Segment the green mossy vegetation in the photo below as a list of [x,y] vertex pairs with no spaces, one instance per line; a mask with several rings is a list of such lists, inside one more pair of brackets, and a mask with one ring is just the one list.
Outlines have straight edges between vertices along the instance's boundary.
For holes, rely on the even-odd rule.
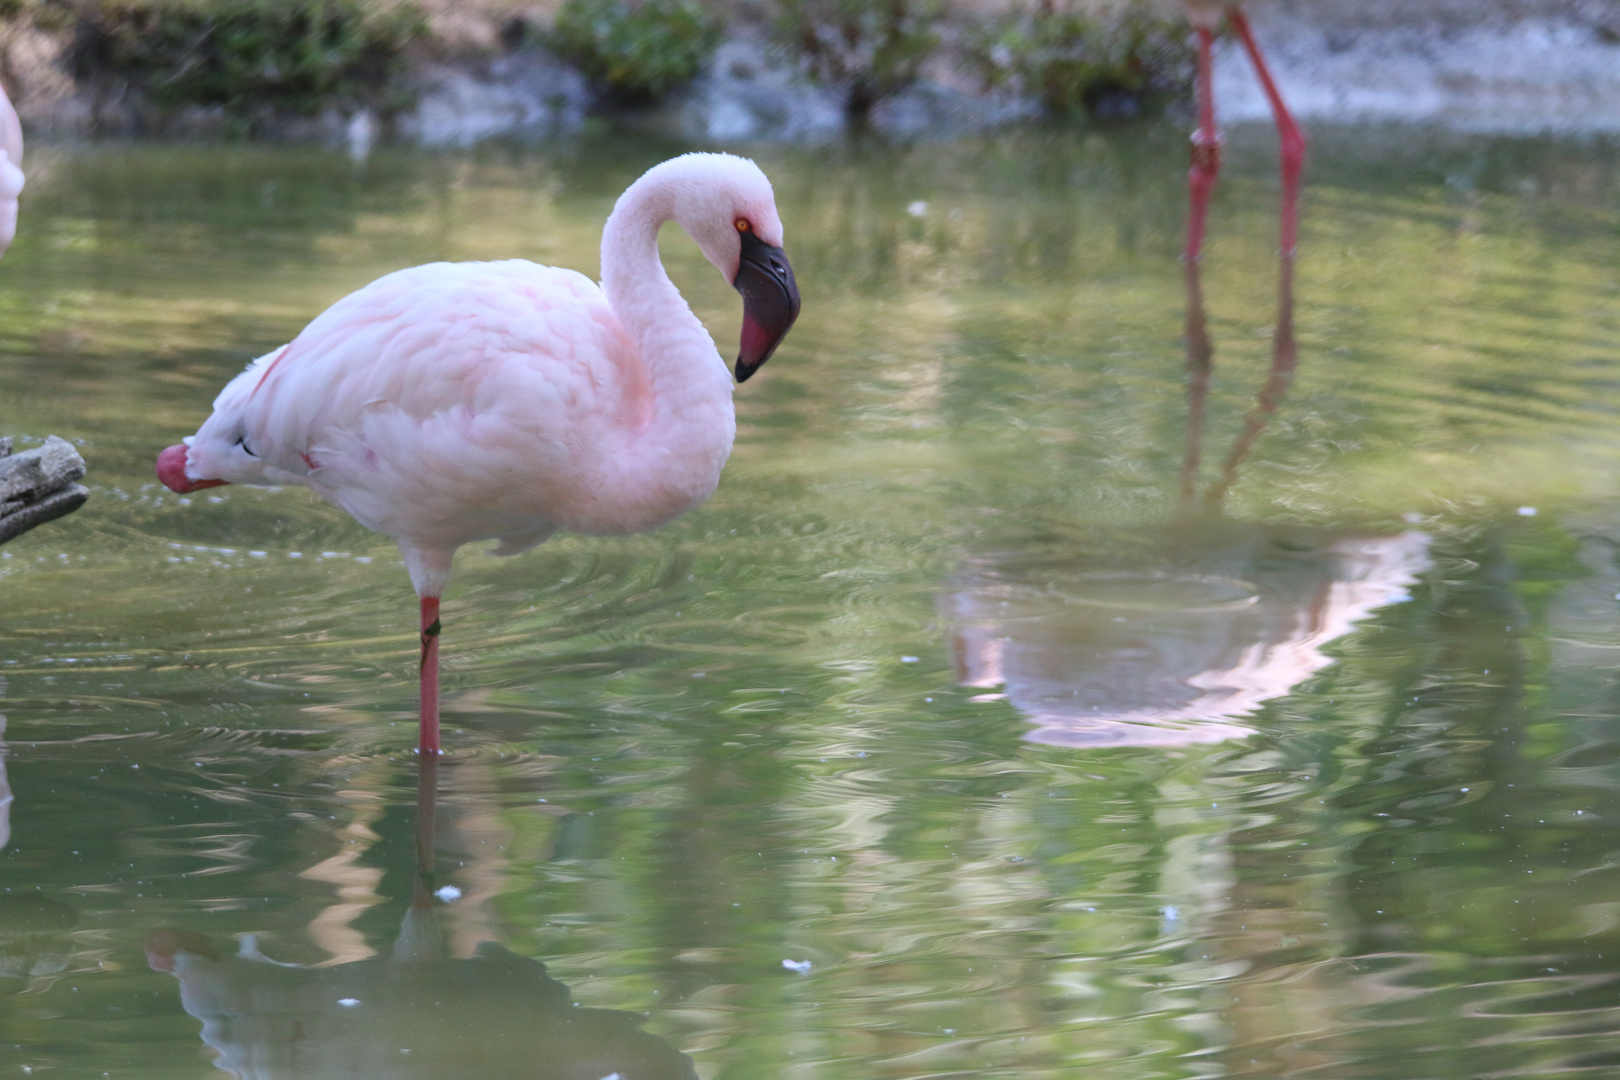
[[[435,0],[0,0],[0,21],[26,20],[44,29],[71,33],[66,59],[76,79],[124,88],[160,113],[212,106],[251,130],[270,118],[369,107],[385,113],[409,104],[402,74],[412,44],[433,45],[425,13]],[[838,95],[857,124],[879,103],[914,83],[929,63],[940,59],[981,76],[987,86],[1036,99],[1054,118],[1115,117],[1149,112],[1190,96],[1193,54],[1187,24],[1145,3],[1101,3],[1094,0],[1032,0],[1030,7],[995,18],[976,16],[962,0],[758,0],[745,9],[771,30],[782,58]],[[551,25],[532,25],[527,13],[506,17],[499,36],[508,48],[539,43],[583,72],[609,104],[642,104],[659,99],[701,73],[743,7],[714,0],[563,0]]]
[[425,33],[425,20],[410,3],[386,6],[361,0],[83,0],[73,5],[77,18],[69,60],[78,79],[120,78],[146,93],[157,107],[220,106],[233,118],[251,118],[268,113],[312,115],[327,107],[399,106],[396,80],[406,47]]
[[723,38],[724,24],[709,6],[694,0],[566,0],[559,9],[554,26],[543,39],[548,46],[602,88],[610,99],[632,103],[651,101],[688,82],[702,70]]
[[854,117],[864,117],[875,104],[912,84],[941,42],[940,19],[947,12],[944,0],[775,0],[777,38],[812,79],[834,88],[843,95],[845,110]]
[[1043,0],[1032,9],[984,24],[972,37],[965,51],[991,87],[1008,87],[1037,100],[1051,116],[1116,118],[1162,109],[1166,104],[1191,97],[1194,53],[1186,20],[1166,18],[1135,4],[1109,12],[1078,6],[1061,7],[1049,0]]

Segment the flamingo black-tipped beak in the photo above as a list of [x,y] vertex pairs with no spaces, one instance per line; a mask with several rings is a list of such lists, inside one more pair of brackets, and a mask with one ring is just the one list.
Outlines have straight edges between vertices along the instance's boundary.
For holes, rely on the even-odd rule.
[[733,284],[744,300],[744,312],[740,349],[735,371],[737,383],[745,381],[767,361],[797,318],[800,308],[800,298],[792,270],[782,249],[761,241],[751,230],[740,234],[742,244],[740,265]]
[[217,480],[192,480],[186,475],[187,457],[187,447],[182,443],[167,448],[159,455],[156,465],[157,476],[164,485],[178,493],[185,494],[206,488],[225,485],[229,481]]

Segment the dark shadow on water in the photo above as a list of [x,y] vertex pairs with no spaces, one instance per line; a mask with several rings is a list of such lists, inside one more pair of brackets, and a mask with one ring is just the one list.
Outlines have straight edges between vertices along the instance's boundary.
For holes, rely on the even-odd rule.
[[243,937],[235,954],[226,954],[207,936],[182,929],[156,931],[147,940],[148,964],[177,977],[184,1010],[202,1022],[202,1040],[217,1053],[216,1066],[240,1077],[261,1080],[298,1077],[438,1078],[459,1077],[524,1080],[696,1080],[691,1061],[663,1040],[640,1030],[640,1017],[622,1011],[577,1006],[568,987],[549,975],[544,964],[491,942],[480,943],[469,958],[449,955],[439,922],[434,884],[437,761],[419,762],[415,870],[412,899],[391,951],[363,960],[318,968],[279,963],[261,954],[253,937]]

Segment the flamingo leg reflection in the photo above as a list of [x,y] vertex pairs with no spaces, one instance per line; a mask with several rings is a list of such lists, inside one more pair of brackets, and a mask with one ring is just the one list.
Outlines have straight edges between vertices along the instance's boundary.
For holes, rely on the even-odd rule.
[[1213,29],[1205,24],[1197,27],[1198,44],[1195,90],[1198,112],[1198,126],[1192,137],[1192,162],[1189,171],[1189,201],[1190,205],[1186,259],[1195,265],[1200,257],[1205,234],[1208,207],[1219,172],[1221,136],[1216,124],[1213,97],[1212,63]]
[[1234,6],[1228,10],[1227,17],[1251,61],[1270,105],[1279,134],[1282,183],[1282,213],[1280,247],[1285,258],[1292,258],[1297,240],[1299,184],[1306,153],[1306,139],[1283,99],[1241,9]]
[[[1215,118],[1213,78],[1213,39],[1219,13],[1212,4],[1200,0],[1188,4],[1197,34],[1195,85],[1198,125],[1192,137],[1192,162],[1189,172],[1189,215],[1186,256],[1189,263],[1200,259],[1207,228],[1207,210],[1219,172],[1222,137]],[[1225,17],[1238,38],[1255,71],[1270,106],[1279,135],[1282,188],[1280,247],[1285,255],[1293,255],[1297,242],[1299,189],[1308,140],[1285,103],[1244,13],[1236,4],[1225,8]]]

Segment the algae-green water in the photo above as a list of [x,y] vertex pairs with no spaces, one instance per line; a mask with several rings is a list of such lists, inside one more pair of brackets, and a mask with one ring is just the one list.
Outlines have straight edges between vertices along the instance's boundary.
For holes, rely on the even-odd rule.
[[[89,504],[0,548],[0,821],[0,1077],[320,1077],[1086,1078],[1602,1076],[1620,1062],[1620,152],[1611,144],[1390,129],[1315,131],[1293,287],[1291,380],[1281,363],[1274,142],[1264,127],[1233,132],[1199,281],[1211,362],[1207,395],[1190,394],[1184,130],[1155,125],[1102,132],[1025,132],[956,142],[751,150],[774,181],[804,306],[779,354],[738,393],[739,441],[715,497],[670,527],[627,539],[559,537],[516,559],[463,550],[443,611],[445,759],[424,776],[415,755],[415,599],[393,546],[302,489],[167,492],[151,471],[157,452],[195,430],[228,378],[351,289],[395,268],[438,259],[525,257],[595,273],[600,224],[627,183],[681,146],[618,138],[448,153],[135,144],[31,145],[19,237],[0,265],[0,435],[70,438],[88,461]],[[669,271],[729,354],[741,319],[737,296],[673,227],[663,235]]]

